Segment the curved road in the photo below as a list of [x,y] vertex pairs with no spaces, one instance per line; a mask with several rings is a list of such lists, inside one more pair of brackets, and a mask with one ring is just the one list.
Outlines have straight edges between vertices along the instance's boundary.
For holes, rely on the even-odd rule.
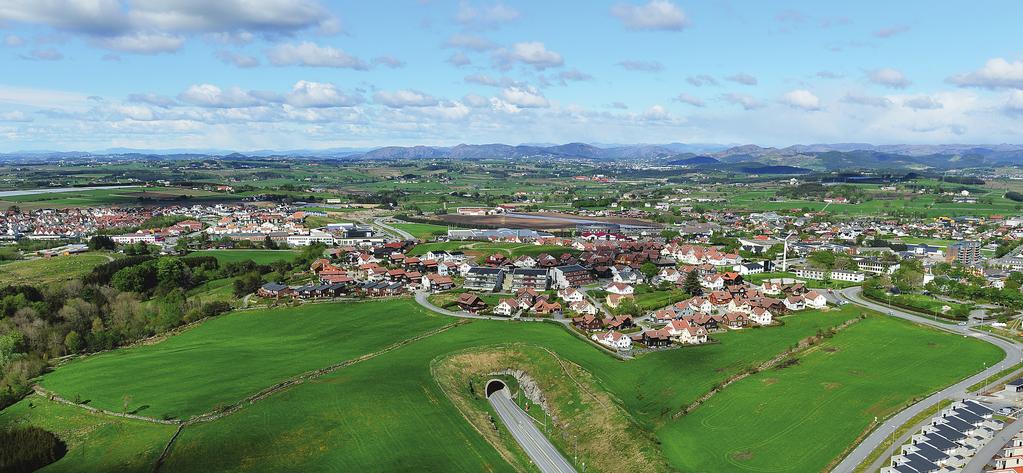
[[383,222],[387,217],[380,217],[375,219],[374,218],[374,223],[378,226],[399,237],[406,240],[416,240],[416,238],[411,234],[405,231],[396,228]]
[[576,471],[535,425],[532,419],[514,403],[506,386],[488,396],[488,400],[515,439],[523,448],[534,464],[542,473],[568,473]]
[[1023,357],[1020,346],[986,334],[972,331],[968,326],[950,325],[912,314],[869,301],[860,296],[861,287],[852,287],[837,292],[850,302],[879,312],[929,326],[964,336],[972,336],[997,346],[1007,354],[1003,360],[966,379],[935,393],[921,401],[892,416],[879,426],[837,465],[831,472],[836,473],[850,473],[896,429],[906,423],[914,416],[946,399],[966,398],[968,387],[1022,361]]

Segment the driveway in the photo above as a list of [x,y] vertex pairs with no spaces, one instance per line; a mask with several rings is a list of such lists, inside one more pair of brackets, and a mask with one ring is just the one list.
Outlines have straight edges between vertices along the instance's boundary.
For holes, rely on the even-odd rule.
[[[947,324],[892,308],[890,315],[917,323],[931,326],[946,331],[964,336],[971,336],[995,345],[1007,353],[1003,360],[966,379],[939,391],[887,419],[879,426],[837,465],[832,471],[836,473],[850,473],[876,448],[898,428],[920,413],[946,399],[962,399],[968,395],[968,387],[1020,362],[1023,358],[1023,353],[1017,345],[981,332],[972,331],[969,327]],[[889,307],[864,299],[861,295],[861,287],[852,287],[838,291],[846,300],[857,305],[875,310],[884,314],[889,314]]]

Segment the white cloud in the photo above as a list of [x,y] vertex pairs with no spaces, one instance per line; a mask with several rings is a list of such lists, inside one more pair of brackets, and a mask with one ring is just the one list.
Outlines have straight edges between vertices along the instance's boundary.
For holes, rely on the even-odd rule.
[[556,78],[561,85],[565,85],[569,82],[583,82],[592,80],[593,76],[577,69],[572,69],[570,70],[562,71],[557,74]]
[[263,102],[237,87],[234,87],[224,90],[214,85],[208,84],[198,84],[190,87],[177,96],[182,102],[201,107],[218,108],[228,108],[249,107],[259,105]]
[[892,102],[886,97],[866,95],[854,92],[850,92],[843,97],[842,102],[851,104],[860,105],[883,108],[891,106]]
[[40,49],[33,49],[26,55],[19,55],[22,59],[46,61],[58,61],[64,59],[64,55],[55,49],[53,48],[42,48]]
[[294,84],[291,92],[285,96],[286,103],[295,107],[304,108],[349,107],[363,103],[363,98],[356,94],[349,94],[339,89],[333,84],[301,80]]
[[471,59],[465,54],[459,51],[456,51],[445,61],[457,67],[461,67],[472,63]]
[[392,69],[404,67],[406,64],[405,62],[393,57],[388,55],[384,55],[373,58],[372,63],[375,65],[380,65],[385,66]]
[[462,98],[462,102],[470,107],[477,108],[487,107],[490,103],[489,99],[480,95],[476,94],[469,94]]
[[821,110],[820,99],[810,91],[803,89],[798,89],[787,92],[781,98],[782,103],[794,108],[811,111]]
[[1012,114],[1023,114],[1023,91],[1013,91],[1006,102],[1004,107],[1006,111]]
[[320,32],[337,32],[339,23],[336,17],[317,0],[223,0],[213,1],[119,0],[7,0],[0,10],[0,21],[48,26],[62,32],[82,35],[98,47],[132,53],[149,54],[176,51],[184,44],[187,35],[199,34],[230,35],[240,38],[253,33],[268,35],[289,35],[305,29],[317,28]]
[[928,95],[917,95],[919,96],[907,97],[902,102],[902,106],[916,110],[931,110],[943,108],[943,104]]
[[373,95],[374,102],[393,108],[416,107],[422,107],[436,105],[439,101],[435,98],[422,92],[410,89],[404,89],[391,92],[385,91],[378,91]]
[[881,28],[873,32],[873,36],[884,39],[890,38],[901,34],[910,31],[910,27],[906,25],[896,25],[892,26]]
[[669,120],[672,118],[670,114],[663,106],[659,105],[654,105],[645,111],[641,116],[642,119],[648,121],[662,121]]
[[707,104],[703,100],[697,97],[685,93],[681,93],[673,100],[683,103],[697,107],[703,107]]
[[623,3],[615,5],[611,10],[612,14],[620,20],[627,29],[634,30],[655,30],[680,31],[688,25],[688,20],[683,10],[670,1],[666,0],[650,0],[647,4],[637,5]]
[[313,67],[345,68],[359,70],[364,70],[368,69],[367,65],[360,59],[342,50],[329,46],[322,46],[306,41],[296,44],[281,44],[266,50],[268,60],[275,66],[288,66],[295,65]]
[[155,54],[176,52],[182,47],[186,40],[184,36],[174,34],[137,32],[128,34],[108,37],[96,37],[90,41],[101,48],[127,53],[144,54]]
[[756,77],[745,73],[739,73],[734,75],[726,77],[725,79],[734,82],[744,85],[757,85],[758,81]]
[[460,4],[456,19],[459,23],[468,28],[481,29],[496,28],[506,23],[516,20],[521,16],[518,11],[499,2],[487,5],[480,6],[476,6],[467,1],[463,0]]
[[948,78],[948,82],[964,87],[975,87],[991,89],[1006,88],[1023,89],[1023,61],[1009,61],[1003,58],[994,58],[987,61],[981,69],[969,73],[956,75]]
[[836,73],[832,71],[825,70],[821,70],[816,73],[816,77],[823,79],[836,79],[844,77],[840,74]]
[[909,86],[911,83],[901,71],[891,68],[881,68],[872,70],[867,72],[867,77],[870,82],[880,85],[896,89],[903,89]]
[[447,39],[444,45],[446,47],[468,50],[479,52],[490,50],[495,48],[495,44],[485,38],[469,34],[459,33],[453,35]]
[[150,93],[143,94],[132,94],[128,96],[128,102],[141,103],[152,105],[163,108],[165,108],[177,105],[177,102],[172,98]]
[[549,103],[542,93],[533,87],[508,87],[503,90],[501,94],[501,99],[506,102],[518,107],[527,108],[549,107]]
[[4,37],[3,42],[5,46],[14,47],[21,46],[25,44],[25,40],[19,36],[13,34],[9,34]]
[[15,111],[0,113],[0,121],[11,122],[30,122],[34,119],[22,111]]
[[655,60],[624,60],[617,63],[617,65],[629,71],[652,72],[659,72],[664,70],[663,64]]
[[736,93],[728,93],[721,96],[722,100],[728,103],[741,106],[745,110],[754,110],[762,108],[767,104],[754,97],[746,94]]
[[561,66],[564,62],[562,57],[559,53],[547,49],[544,43],[535,41],[533,42],[522,42],[513,44],[510,50],[501,49],[495,56],[499,64],[506,68],[511,66],[514,62],[518,62],[532,66],[538,70],[543,70],[548,68]]
[[225,64],[229,64],[241,68],[250,68],[258,66],[260,63],[258,59],[252,56],[247,55],[225,50],[219,50],[215,52],[215,57]]
[[718,81],[709,75],[703,74],[699,74],[701,75],[690,76],[686,78],[686,82],[693,86],[697,87],[701,87],[705,85],[712,86],[718,85]]

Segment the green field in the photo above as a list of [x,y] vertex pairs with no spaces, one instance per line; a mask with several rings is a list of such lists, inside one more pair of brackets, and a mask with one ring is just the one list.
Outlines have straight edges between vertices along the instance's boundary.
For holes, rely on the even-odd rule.
[[440,225],[417,223],[401,223],[399,224],[391,224],[390,226],[407,232],[411,234],[416,238],[420,240],[428,240],[436,236],[446,235],[449,227]]
[[[200,326],[158,344],[116,351],[78,360],[44,377],[40,384],[70,398],[79,397],[95,407],[121,411],[125,396],[132,397],[127,410],[155,418],[184,418],[211,410],[218,405],[231,403],[299,373],[353,358],[451,322],[451,319],[428,313],[411,302],[405,300],[378,303],[346,304],[315,304],[287,310],[264,310],[234,313],[208,321]],[[179,389],[183,379],[187,379],[193,389]]]
[[238,262],[250,260],[258,264],[268,264],[278,261],[290,261],[297,255],[297,251],[289,250],[235,250],[204,250],[190,253],[190,256],[213,256],[222,264]]
[[210,192],[185,188],[176,188],[154,187],[150,188],[136,187],[123,188],[97,189],[76,191],[8,196],[0,199],[0,207],[5,208],[16,205],[24,209],[50,208],[90,207],[117,205],[137,205],[141,203],[170,202],[178,202],[187,203],[238,200],[239,197],[226,194]]
[[968,376],[1001,359],[1002,352],[992,345],[918,326],[894,318],[872,317],[845,330],[801,358],[797,365],[758,373],[731,386],[688,415],[657,432],[670,460],[682,471],[716,471],[793,472],[818,471],[842,453],[849,443],[869,427],[874,417],[883,418],[905,406],[907,400],[925,397],[937,387]]
[[21,425],[35,425],[58,435],[68,445],[68,453],[61,460],[38,471],[47,472],[81,471],[86,472],[125,472],[150,473],[153,469],[153,464],[177,427],[104,415],[92,414],[78,408],[52,402],[38,396],[30,397],[0,412],[0,429]]
[[108,257],[94,253],[84,253],[86,254],[69,255],[18,261],[3,264],[0,274],[0,286],[23,284],[43,286],[64,282],[79,278],[90,272],[95,267],[109,261]]
[[[597,385],[611,395],[641,428],[657,434],[676,469],[723,472],[732,466],[705,453],[730,448],[714,432],[690,421],[705,411],[717,412],[706,405],[676,421],[671,415],[728,377],[761,363],[819,331],[859,316],[864,311],[847,306],[824,312],[808,311],[781,318],[785,325],[715,334],[720,343],[652,353],[624,362],[580,340],[558,324],[472,321],[275,394],[219,420],[185,427],[165,465],[165,471],[221,470],[226,471],[338,470],[353,471],[508,471],[512,468],[475,432],[445,395],[431,375],[431,362],[464,349],[520,343],[544,347],[593,374]],[[328,304],[262,311],[238,312],[216,319],[156,345],[117,351],[70,363],[43,378],[42,385],[67,397],[79,396],[94,406],[120,410],[125,394],[132,396],[129,408],[143,415],[183,417],[237,400],[293,374],[355,357],[453,321],[449,318],[428,314],[409,300],[355,304]],[[880,416],[923,389],[949,384],[980,362],[997,360],[998,350],[973,339],[964,339],[881,318],[870,318],[830,340],[839,350],[812,352],[799,366],[763,374],[782,379],[776,385],[787,386],[800,381],[793,373],[825,377],[832,374],[798,371],[816,365],[815,358],[839,359],[843,365],[823,365],[827,370],[855,364],[866,375],[842,380],[860,400],[814,426],[851,425],[837,429],[827,441],[841,450],[862,430],[862,404],[879,404]],[[818,471],[838,453],[827,449],[801,459],[799,471]],[[892,364],[912,358],[908,386],[893,389]],[[774,418],[800,415],[803,410],[798,402],[781,399]],[[811,401],[816,381],[778,393]],[[778,438],[789,430],[759,428],[742,435]],[[958,354],[950,369],[932,358],[951,349]],[[61,460],[54,469],[98,471]],[[731,387],[710,402],[722,402],[733,388],[745,393],[745,381]],[[686,422],[693,435],[676,437],[676,426]],[[95,434],[97,444],[110,441],[110,433]],[[782,461],[782,454],[771,460],[763,453],[757,461]],[[771,403],[750,411],[774,409]],[[699,442],[682,449],[679,442]]]

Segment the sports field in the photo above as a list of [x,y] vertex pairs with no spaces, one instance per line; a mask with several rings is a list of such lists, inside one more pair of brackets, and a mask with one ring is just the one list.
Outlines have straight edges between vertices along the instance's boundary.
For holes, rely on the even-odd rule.
[[440,225],[417,223],[400,223],[398,224],[391,224],[390,226],[407,232],[411,234],[416,238],[422,240],[428,240],[436,236],[446,235],[449,227]]
[[278,261],[291,261],[298,253],[292,250],[247,250],[243,249],[233,250],[204,250],[191,253],[188,256],[213,256],[222,264],[250,260],[258,264],[268,264]]
[[38,286],[45,286],[80,278],[91,271],[94,267],[109,261],[108,257],[98,254],[85,254],[67,255],[10,262],[0,266],[0,286],[23,284]]
[[[748,380],[732,386],[688,416],[675,420],[673,414],[725,379],[775,356],[800,340],[860,315],[862,310],[847,306],[825,312],[810,311],[782,318],[784,326],[734,331],[715,336],[721,343],[652,353],[624,362],[580,340],[556,323],[519,323],[477,320],[454,327],[272,395],[219,420],[185,427],[164,466],[165,471],[223,470],[228,471],[267,471],[343,469],[347,471],[508,471],[513,470],[460,414],[431,374],[431,362],[467,349],[519,343],[547,348],[593,375],[593,382],[623,408],[640,430],[659,437],[665,453],[675,469],[724,472],[732,464],[708,453],[729,447],[709,426],[691,421],[725,399],[734,387],[744,400]],[[451,323],[453,319],[426,313],[409,300],[354,304],[326,304],[274,310],[231,313],[156,345],[113,352],[69,364],[44,377],[43,385],[69,398],[79,394],[93,406],[120,410],[126,393],[141,415],[184,417],[248,395],[293,374],[372,352],[405,338]],[[838,382],[831,390],[865,398],[849,408],[798,424],[813,429],[850,424],[833,432],[828,442],[845,446],[860,433],[863,410],[883,414],[920,392],[943,385],[1000,358],[998,350],[985,344],[881,318],[869,318],[839,334],[792,368],[755,376],[779,378],[762,384],[788,388],[769,397],[792,396],[775,406],[750,401],[737,407],[781,419],[805,414],[803,404],[816,402],[817,385]],[[838,453],[827,450],[806,457],[798,471],[818,471]],[[949,369],[947,362],[936,363],[934,357],[951,349],[960,354]],[[894,388],[891,373],[910,378],[905,388]],[[789,430],[768,429],[759,436],[778,439]],[[909,358],[915,367],[904,372],[891,366]],[[687,422],[686,436],[676,435],[675,426]],[[754,424],[758,416],[725,416],[734,422],[741,417]],[[110,441],[108,434],[99,431],[97,442]],[[795,449],[794,444],[777,443],[768,445]],[[36,395],[18,404],[40,401]],[[891,392],[881,397],[864,393]]]

